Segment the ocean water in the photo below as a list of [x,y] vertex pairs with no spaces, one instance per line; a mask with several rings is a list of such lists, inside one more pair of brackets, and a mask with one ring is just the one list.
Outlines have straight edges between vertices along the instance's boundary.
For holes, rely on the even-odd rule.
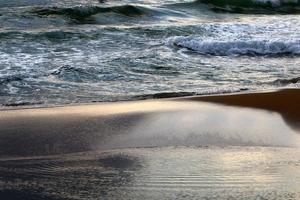
[[189,95],[238,92],[247,90],[251,91],[284,87],[298,87],[300,67],[300,2],[295,0],[165,0],[24,0],[0,0],[0,106],[33,105],[45,105],[127,100]]

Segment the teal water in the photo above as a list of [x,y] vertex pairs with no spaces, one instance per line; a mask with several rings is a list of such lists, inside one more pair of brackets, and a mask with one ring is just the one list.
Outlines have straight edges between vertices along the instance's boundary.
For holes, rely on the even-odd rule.
[[167,1],[151,0],[102,1],[90,0],[42,0],[8,1],[0,0],[0,106],[67,104],[106,101],[133,100],[140,99],[201,94],[224,93],[285,87],[298,87],[299,76],[300,52],[299,4],[297,0],[252,0],[242,1],[217,0],[207,1],[171,0]]

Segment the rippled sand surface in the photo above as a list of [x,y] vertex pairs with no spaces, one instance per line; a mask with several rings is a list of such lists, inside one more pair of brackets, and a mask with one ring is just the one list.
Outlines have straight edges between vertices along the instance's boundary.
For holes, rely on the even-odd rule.
[[238,199],[300,199],[300,153],[299,149],[290,148],[246,147],[227,147],[223,148],[215,147],[165,147],[163,148],[135,148],[96,152],[91,152],[49,157],[32,158],[13,160],[1,160],[0,175],[0,197],[5,199],[116,199]]

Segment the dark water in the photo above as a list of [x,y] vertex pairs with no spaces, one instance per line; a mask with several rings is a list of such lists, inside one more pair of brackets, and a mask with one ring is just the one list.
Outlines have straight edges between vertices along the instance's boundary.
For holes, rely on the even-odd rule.
[[298,87],[300,57],[300,30],[299,21],[300,5],[297,0],[249,0],[245,1],[231,0],[201,0],[197,1],[179,0],[160,1],[156,0],[108,0],[104,1],[88,0],[0,0],[0,105],[4,106],[13,105],[59,104],[106,101],[129,100],[170,96],[219,93],[282,87]]

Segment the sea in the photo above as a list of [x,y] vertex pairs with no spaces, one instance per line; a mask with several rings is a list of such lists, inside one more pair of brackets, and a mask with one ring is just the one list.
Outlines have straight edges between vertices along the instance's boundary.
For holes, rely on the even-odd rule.
[[134,100],[193,95],[230,93],[244,91],[253,91],[286,87],[299,87],[300,41],[300,2],[295,0],[148,0],[6,0],[0,0],[0,107],[27,105],[40,106],[112,101]]

